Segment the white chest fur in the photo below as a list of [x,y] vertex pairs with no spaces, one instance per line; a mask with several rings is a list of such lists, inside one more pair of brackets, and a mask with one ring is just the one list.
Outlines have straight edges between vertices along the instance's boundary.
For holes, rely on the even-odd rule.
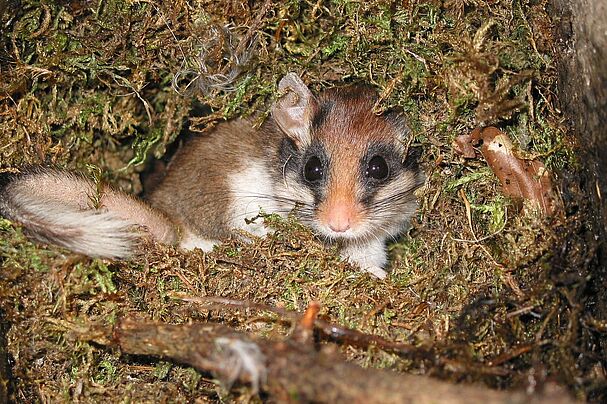
[[267,169],[261,162],[253,160],[248,162],[243,169],[233,173],[228,178],[232,201],[228,211],[230,212],[230,223],[231,227],[244,230],[250,233],[261,237],[267,233],[262,220],[257,220],[248,224],[246,219],[253,219],[262,211],[265,213],[289,213],[287,212],[280,212],[280,208],[274,196],[275,191],[273,184],[275,183]]

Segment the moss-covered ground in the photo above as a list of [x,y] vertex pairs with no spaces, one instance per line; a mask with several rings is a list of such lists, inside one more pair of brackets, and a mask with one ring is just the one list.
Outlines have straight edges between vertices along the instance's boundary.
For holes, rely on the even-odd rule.
[[[276,94],[276,83],[288,71],[298,72],[313,90],[362,81],[376,87],[381,97],[376,109],[400,108],[409,120],[428,180],[419,193],[420,207],[410,232],[390,246],[392,274],[380,281],[341,261],[295,222],[268,219],[277,230],[272,236],[247,243],[231,239],[211,253],[185,253],[166,246],[150,246],[147,254],[133,263],[94,260],[30,242],[16,225],[0,218],[0,303],[12,373],[11,393],[18,402],[186,402],[248,399],[246,388],[227,392],[207,374],[154,358],[131,357],[81,338],[91,326],[112,324],[125,316],[177,323],[191,321],[221,322],[273,338],[283,338],[290,330],[274,315],[247,309],[210,308],[179,300],[177,296],[221,296],[302,311],[312,299],[322,303],[321,315],[331,322],[395,340],[432,348],[438,360],[422,361],[387,353],[380,349],[343,347],[344,356],[364,366],[379,367],[505,389],[518,388],[540,391],[545,383],[558,382],[580,399],[599,400],[607,397],[602,341],[607,328],[595,303],[605,299],[601,274],[594,271],[595,240],[591,236],[592,221],[582,190],[575,144],[558,106],[554,13],[543,0],[353,1],[344,0],[275,2],[118,0],[62,1],[10,0],[0,3],[0,170],[7,171],[26,165],[45,164],[83,171],[137,194],[143,191],[141,176],[153,166],[153,159],[168,159],[174,146],[187,136],[202,136],[219,121],[258,113],[261,120]],[[554,218],[541,218],[503,195],[497,180],[482,158],[465,160],[451,148],[455,137],[483,125],[495,125],[510,135],[522,156],[541,159],[554,174],[564,213]]]

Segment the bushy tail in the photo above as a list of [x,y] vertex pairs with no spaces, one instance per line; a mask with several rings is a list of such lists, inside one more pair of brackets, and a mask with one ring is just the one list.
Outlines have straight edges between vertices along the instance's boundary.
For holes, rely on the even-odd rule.
[[73,251],[94,257],[115,258],[128,258],[137,253],[137,246],[143,237],[149,236],[162,243],[175,244],[178,232],[175,225],[161,212],[151,207],[141,200],[107,186],[98,184],[78,174],[47,168],[36,168],[20,174],[5,173],[0,175],[0,214],[5,217],[22,225],[28,234],[40,241],[65,247]]

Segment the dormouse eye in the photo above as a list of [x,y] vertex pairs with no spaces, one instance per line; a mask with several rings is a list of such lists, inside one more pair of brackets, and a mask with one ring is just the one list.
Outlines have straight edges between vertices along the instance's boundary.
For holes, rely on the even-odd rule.
[[379,156],[374,156],[369,162],[365,173],[367,177],[369,177],[378,180],[382,180],[387,178],[389,174],[389,169],[386,161],[383,157]]
[[320,180],[324,174],[321,160],[317,156],[313,156],[309,158],[304,167],[304,176],[306,180],[312,182]]

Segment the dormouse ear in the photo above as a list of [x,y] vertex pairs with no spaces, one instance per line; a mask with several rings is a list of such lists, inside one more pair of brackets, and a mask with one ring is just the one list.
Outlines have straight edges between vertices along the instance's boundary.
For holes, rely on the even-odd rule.
[[279,81],[278,90],[282,95],[272,107],[272,116],[282,130],[288,136],[299,146],[311,143],[310,130],[310,124],[314,97],[308,88],[298,76],[294,73],[289,73]]

